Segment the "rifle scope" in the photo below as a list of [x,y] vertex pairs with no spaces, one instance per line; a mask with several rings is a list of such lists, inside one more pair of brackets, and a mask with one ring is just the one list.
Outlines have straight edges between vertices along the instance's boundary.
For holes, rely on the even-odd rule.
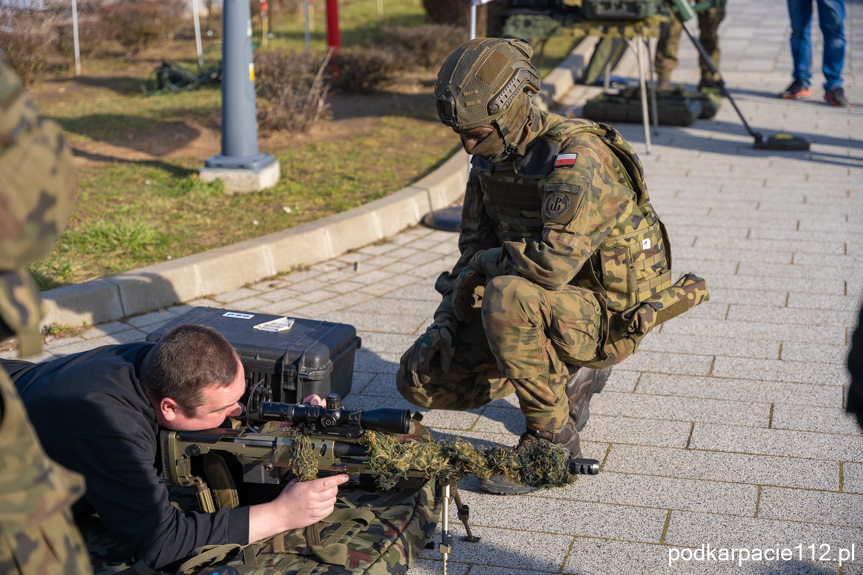
[[387,433],[405,434],[409,431],[411,415],[409,410],[403,410],[392,408],[380,408],[368,410],[339,408],[331,410],[321,406],[312,406],[300,404],[291,404],[276,402],[262,402],[256,412],[248,417],[258,423],[270,421],[280,421],[298,424],[302,423],[318,429],[327,430],[342,426],[350,427],[361,430],[366,429]]

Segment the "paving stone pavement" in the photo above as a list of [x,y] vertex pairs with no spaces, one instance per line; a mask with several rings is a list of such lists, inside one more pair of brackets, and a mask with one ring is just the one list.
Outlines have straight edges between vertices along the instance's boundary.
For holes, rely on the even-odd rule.
[[[863,103],[856,74],[863,73],[863,1],[849,0],[846,27],[848,46],[845,74],[851,109],[830,108],[820,100],[820,32],[813,26],[815,61],[813,97],[793,103],[775,97],[790,81],[789,25],[784,0],[730,0],[721,30],[722,74],[752,128],[767,133],[790,132],[813,141],[809,152],[759,151],[726,100],[716,117],[685,128],[659,127],[646,154],[641,125],[616,125],[641,154],[653,202],[667,226],[673,248],[675,276],[691,270],[709,280],[711,301],[650,334],[636,355],[615,368],[605,390],[591,401],[591,418],[582,434],[585,455],[602,461],[602,472],[568,487],[513,498],[483,494],[469,478],[460,484],[480,543],[456,542],[448,572],[457,575],[576,573],[687,573],[863,574],[863,433],[843,411],[847,380],[845,360],[863,294]],[[356,356],[353,390],[344,402],[351,407],[410,407],[395,390],[394,377],[400,355],[427,326],[438,301],[433,280],[456,260],[456,234],[415,227],[387,239],[296,272],[161,311],[96,326],[75,337],[48,342],[43,358],[86,350],[99,345],[140,340],[151,331],[195,305],[335,321],[354,325],[363,339]],[[441,437],[459,436],[478,441],[514,445],[524,426],[513,396],[472,412],[427,412],[424,421]],[[694,49],[684,41],[674,82],[698,82]],[[409,573],[441,573],[440,555],[429,549]],[[577,111],[591,89],[575,86],[562,102]],[[630,56],[620,73],[636,78]],[[465,534],[452,514],[454,532]]]

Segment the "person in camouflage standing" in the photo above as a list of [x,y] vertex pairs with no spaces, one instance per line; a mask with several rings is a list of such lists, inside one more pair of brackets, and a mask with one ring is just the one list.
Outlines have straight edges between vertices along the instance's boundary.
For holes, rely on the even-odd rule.
[[[670,80],[672,73],[679,63],[677,57],[683,25],[674,15],[670,15],[670,20],[662,25],[656,49],[655,66],[657,75],[658,89],[670,89],[672,85]],[[709,56],[714,67],[719,68],[721,54],[719,42],[718,28],[725,16],[725,0],[715,0],[714,5],[697,13],[699,29],[699,39],[706,52]],[[708,66],[699,58],[701,73],[701,79],[698,86],[698,90],[709,89],[718,89],[715,79]]]
[[[20,80],[0,61],[0,341],[17,334],[20,356],[38,354],[41,345],[39,327],[41,316],[39,298],[23,267],[48,251],[65,226],[76,192],[76,178],[71,155],[62,132],[54,123],[40,119],[36,108],[24,93]],[[92,571],[84,543],[71,518],[70,507],[85,491],[82,477],[60,466],[45,455],[14,386],[4,371],[0,368],[0,574],[83,575]]]
[[[402,395],[415,405],[436,409],[470,410],[515,392],[527,427],[516,449],[525,448],[536,440],[565,445],[575,457],[581,454],[579,431],[587,422],[589,397],[603,387],[610,367],[634,352],[642,337],[654,326],[708,298],[704,281],[688,274],[671,287],[668,239],[651,205],[637,155],[610,126],[544,112],[531,104],[530,93],[539,91],[539,77],[531,62],[532,50],[526,42],[514,39],[482,38],[469,41],[451,54],[441,68],[435,88],[438,115],[461,139],[464,149],[473,156],[461,217],[459,243],[461,255],[451,272],[442,273],[434,287],[443,296],[430,326],[402,356],[395,382]],[[481,489],[500,494],[523,493],[532,490],[498,476],[480,482]]]

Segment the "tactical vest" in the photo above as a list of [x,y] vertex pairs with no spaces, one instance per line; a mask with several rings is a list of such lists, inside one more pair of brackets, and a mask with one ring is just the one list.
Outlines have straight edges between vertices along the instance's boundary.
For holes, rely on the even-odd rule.
[[640,161],[628,143],[609,125],[582,120],[555,121],[547,116],[548,124],[524,156],[518,160],[492,164],[478,157],[473,158],[473,170],[479,182],[484,210],[492,221],[500,241],[527,241],[536,237],[543,229],[543,207],[545,182],[553,170],[555,158],[572,138],[584,134],[593,134],[613,152],[614,159],[635,195],[637,206],[643,216],[635,228],[617,225],[602,242],[597,250],[569,284],[605,293],[609,311],[622,313],[671,285],[671,252],[666,232],[651,204]]

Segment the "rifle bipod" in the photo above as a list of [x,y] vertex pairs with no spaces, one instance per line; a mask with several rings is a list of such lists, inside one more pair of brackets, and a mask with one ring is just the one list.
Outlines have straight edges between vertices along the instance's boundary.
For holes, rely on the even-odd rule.
[[443,575],[447,575],[447,566],[448,556],[451,551],[453,538],[449,530],[449,500],[452,495],[456,506],[458,516],[466,530],[467,536],[462,539],[467,542],[478,542],[481,538],[472,534],[469,523],[469,507],[462,502],[456,483],[454,480],[445,484],[442,489],[441,536],[441,541],[439,545],[439,550],[443,559]]

